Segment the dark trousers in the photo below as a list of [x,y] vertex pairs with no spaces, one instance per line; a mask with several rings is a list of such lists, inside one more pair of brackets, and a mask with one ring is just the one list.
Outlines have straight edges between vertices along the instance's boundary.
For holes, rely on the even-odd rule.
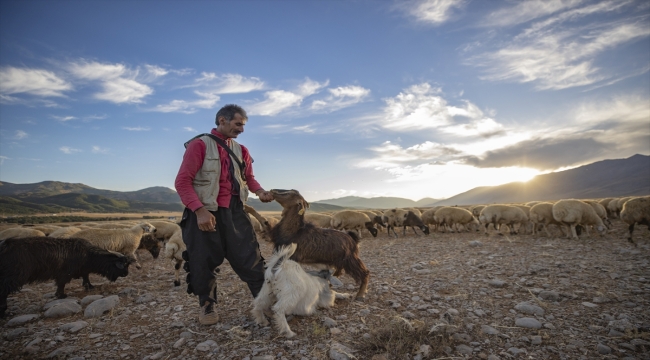
[[235,272],[247,285],[255,298],[261,289],[264,282],[264,264],[254,230],[248,214],[244,210],[242,203],[238,196],[233,196],[229,208],[219,207],[217,211],[210,212],[216,217],[216,232],[202,232],[198,227],[196,213],[186,208],[181,223],[183,240],[186,245],[190,271],[188,277],[193,293],[198,296],[201,306],[206,301],[216,302],[216,281],[215,270],[226,258]]

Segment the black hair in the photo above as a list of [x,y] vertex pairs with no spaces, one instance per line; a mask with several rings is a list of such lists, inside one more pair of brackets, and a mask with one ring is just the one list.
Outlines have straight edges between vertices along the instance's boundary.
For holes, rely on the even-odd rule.
[[238,105],[234,104],[229,104],[222,107],[217,113],[215,119],[215,123],[218,127],[219,123],[218,122],[219,117],[224,117],[228,122],[232,120],[235,114],[240,114],[244,119],[248,119],[246,112],[243,108]]

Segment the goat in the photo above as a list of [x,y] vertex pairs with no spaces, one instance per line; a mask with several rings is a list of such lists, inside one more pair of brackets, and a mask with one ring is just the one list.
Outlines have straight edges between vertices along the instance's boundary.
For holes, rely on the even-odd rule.
[[267,225],[271,240],[276,251],[281,247],[296,242],[297,248],[291,259],[299,263],[314,264],[322,264],[336,268],[333,276],[339,276],[343,270],[361,285],[356,297],[359,301],[365,298],[370,272],[359,257],[358,235],[350,230],[346,233],[336,230],[318,228],[304,221],[304,213],[310,206],[297,190],[281,190],[275,189],[270,190],[275,200],[283,207],[282,218],[279,223],[271,228]]
[[265,281],[261,290],[253,302],[253,308],[251,312],[258,325],[267,326],[269,322],[264,315],[265,311],[272,309],[275,324],[281,335],[291,338],[297,335],[290,329],[285,316],[291,314],[305,316],[313,314],[317,307],[331,307],[335,303],[336,292],[330,289],[328,278],[332,275],[329,270],[322,270],[314,274],[308,273],[296,262],[289,259],[296,252],[297,244],[291,243],[276,250],[266,264]]
[[88,290],[94,288],[89,279],[89,274],[93,273],[102,275],[112,282],[128,275],[128,267],[134,260],[122,254],[100,248],[83,239],[75,238],[68,238],[33,237],[20,239],[8,239],[0,242],[0,317],[4,317],[7,307],[7,298],[9,294],[17,292],[26,284],[51,280],[55,280],[57,287],[55,296],[60,299],[66,297],[64,290],[65,285],[73,279],[82,277],[84,289]]

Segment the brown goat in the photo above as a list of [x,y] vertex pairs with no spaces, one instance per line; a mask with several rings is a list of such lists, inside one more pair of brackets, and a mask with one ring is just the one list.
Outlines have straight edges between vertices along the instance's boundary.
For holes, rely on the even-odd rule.
[[318,228],[311,224],[304,221],[304,212],[310,206],[297,190],[280,190],[274,189],[270,191],[278,203],[283,207],[282,218],[279,223],[269,230],[270,236],[276,250],[291,243],[297,243],[297,250],[290,259],[300,263],[313,264],[324,264],[336,268],[334,276],[338,276],[343,270],[360,284],[360,288],[356,296],[357,300],[362,300],[366,296],[370,272],[359,257],[358,235],[351,231],[346,233],[338,230]]

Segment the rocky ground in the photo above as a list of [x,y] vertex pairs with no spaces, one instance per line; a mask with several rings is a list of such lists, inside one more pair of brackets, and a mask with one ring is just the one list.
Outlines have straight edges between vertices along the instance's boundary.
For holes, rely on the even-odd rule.
[[[650,359],[650,232],[645,228],[637,230],[635,247],[626,241],[626,225],[615,221],[615,228],[603,238],[596,236],[575,241],[541,235],[501,236],[492,231],[488,237],[480,233],[444,234],[390,238],[384,233],[375,238],[363,237],[360,255],[372,273],[366,301],[338,300],[335,306],[310,317],[290,317],[289,325],[298,335],[290,340],[278,337],[276,329],[254,325],[250,316],[251,300],[248,289],[225,263],[219,275],[219,324],[210,327],[200,326],[197,320],[198,302],[181,287],[173,287],[173,263],[161,258],[155,260],[147,253],[139,254],[144,260],[142,271],[132,268],[129,276],[111,284],[102,277],[90,277],[97,288],[86,293],[77,279],[65,287],[71,302],[53,307],[54,284],[48,283],[25,286],[21,292],[10,296],[8,316],[0,321],[0,359],[64,358],[69,359],[188,359],[203,358],[226,359],[520,359]],[[344,275],[342,292],[357,292],[352,279]],[[104,306],[109,310],[101,317],[89,317],[91,307]],[[272,247],[262,242],[262,253],[268,257]]]

